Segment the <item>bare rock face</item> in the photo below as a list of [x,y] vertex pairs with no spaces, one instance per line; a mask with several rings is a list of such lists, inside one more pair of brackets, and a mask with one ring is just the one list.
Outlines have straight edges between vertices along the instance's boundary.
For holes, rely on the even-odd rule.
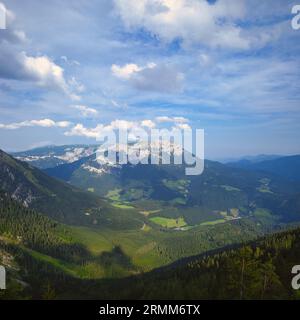
[[2,153],[0,155],[0,189],[7,191],[11,196],[15,200],[21,203],[27,207],[33,202],[35,198],[34,193],[35,193],[34,189],[30,184],[30,183],[27,179],[28,175],[25,170],[21,171],[19,166],[18,168],[18,163],[14,163],[11,158]]

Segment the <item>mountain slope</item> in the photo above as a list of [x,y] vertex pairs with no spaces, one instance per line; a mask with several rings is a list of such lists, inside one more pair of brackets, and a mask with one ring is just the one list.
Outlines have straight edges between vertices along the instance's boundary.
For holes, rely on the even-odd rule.
[[[293,266],[299,264],[300,255],[300,229],[298,229],[277,233],[246,244],[232,246],[193,257],[150,272],[121,279],[100,279],[96,280],[80,279],[59,269],[48,261],[39,259],[25,250],[9,245],[4,245],[0,240],[0,258],[2,252],[5,257],[18,264],[18,268],[22,271],[21,281],[25,281],[31,285],[16,290],[15,286],[10,282],[6,291],[0,294],[0,298],[26,298],[31,297],[39,299],[153,299],[300,299],[299,290],[293,290],[291,283],[293,276],[291,272]],[[10,280],[14,276],[20,278],[20,274],[14,275],[15,271],[10,271]]]
[[82,245],[72,242],[70,232],[67,227],[57,222],[50,218],[31,209],[25,208],[23,205],[9,197],[6,193],[0,191],[0,236],[1,240],[5,239],[9,242],[14,243],[19,246],[25,246],[30,249],[36,250],[45,254],[49,254],[53,257],[59,258],[63,258],[67,261],[80,261],[80,259],[88,257],[88,253]]
[[19,161],[0,150],[0,188],[9,194],[12,198],[17,200],[28,207],[34,208],[60,221],[77,224],[82,223],[92,223],[93,215],[85,216],[84,213],[93,209],[102,210],[109,206],[102,200],[92,194],[84,192],[68,184],[52,178],[46,175],[46,174],[24,162]]
[[299,264],[300,254],[300,228],[294,230],[272,235],[260,240],[234,248],[225,249],[217,253],[210,253],[190,259],[185,263],[173,266],[138,277],[126,280],[121,285],[124,289],[115,294],[120,298],[159,299],[281,299],[300,299],[299,292],[291,287],[291,280],[293,276],[291,272],[293,266]]

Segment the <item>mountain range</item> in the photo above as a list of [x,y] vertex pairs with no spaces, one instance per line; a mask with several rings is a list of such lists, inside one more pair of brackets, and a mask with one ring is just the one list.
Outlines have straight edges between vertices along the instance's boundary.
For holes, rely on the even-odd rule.
[[[72,286],[80,285],[79,296],[99,297],[104,287],[111,296],[134,297],[143,286],[136,287],[135,277],[142,273],[151,272],[141,280],[154,290],[149,296],[155,297],[155,290],[147,281],[160,282],[162,271],[165,284],[177,283],[174,287],[180,298],[182,271],[192,280],[194,271],[189,266],[191,261],[197,261],[206,269],[202,254],[211,257],[232,248],[239,248],[240,244],[251,241],[268,234],[295,227],[300,223],[300,185],[298,181],[265,169],[240,168],[238,164],[224,164],[206,160],[204,174],[197,176],[186,176],[183,165],[104,165],[96,161],[95,146],[75,146],[41,148],[15,155],[18,159],[0,151],[0,221],[0,257],[12,276],[12,288],[18,287],[18,293],[6,293],[42,298],[56,291],[55,295],[59,298],[74,296]],[[290,171],[297,172],[297,155],[292,160],[288,157],[269,160],[269,169],[280,160],[281,168],[288,162]],[[49,281],[50,287],[40,287],[36,273]],[[56,281],[67,280],[63,290],[58,288]],[[113,280],[104,282],[108,279],[124,278],[118,286]],[[123,290],[129,282],[134,284],[131,291]],[[204,297],[209,295],[200,289],[196,296]],[[52,162],[62,156],[64,163]],[[238,249],[234,254],[238,260],[241,253]],[[228,297],[237,297],[226,292]],[[216,257],[209,261],[219,261]],[[16,269],[25,271],[20,273]]]
[[300,165],[300,155],[293,155],[295,156],[277,157],[273,158],[272,160],[268,159],[268,160],[263,159],[262,161],[258,161],[242,160],[237,162],[229,163],[227,165],[238,168],[243,168],[249,170],[254,170],[258,171],[271,173],[287,180],[294,181],[300,181],[299,169]]

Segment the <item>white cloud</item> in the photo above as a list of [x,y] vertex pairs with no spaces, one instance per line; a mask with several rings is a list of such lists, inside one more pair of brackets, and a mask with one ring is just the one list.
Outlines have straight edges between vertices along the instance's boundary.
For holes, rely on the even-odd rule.
[[167,116],[159,116],[161,117],[156,117],[156,121],[163,123],[164,122],[173,122],[173,119]]
[[108,125],[99,124],[95,127],[93,128],[87,128],[82,124],[78,124],[65,133],[66,136],[81,136],[89,138],[95,138],[95,139],[99,138],[104,135],[115,130],[129,130],[138,128],[142,128],[138,122],[116,119],[118,120],[111,121]]
[[64,70],[53,62],[46,56],[34,57],[27,56],[24,53],[24,62],[23,60],[25,70],[27,73],[37,80],[40,85],[45,86],[50,86],[54,85],[60,88],[64,91],[68,91],[66,82],[64,78]]
[[185,123],[189,122],[189,120],[183,117],[173,117],[173,121],[176,123]]
[[144,120],[142,121],[141,122],[141,126],[144,127],[149,128],[151,129],[155,127],[157,125],[151,120]]
[[113,75],[121,79],[126,80],[135,88],[140,90],[161,92],[172,93],[182,90],[183,85],[184,75],[176,70],[176,68],[170,65],[164,64],[158,65],[150,61],[146,66],[139,66],[136,64],[127,64],[123,66],[112,65],[111,70]]
[[76,101],[80,101],[81,97],[77,94],[82,92],[86,89],[82,84],[77,81],[75,77],[73,77],[67,81],[64,75],[64,69],[60,66],[54,63],[49,57],[45,56],[32,57],[28,56],[24,53],[22,53],[22,58],[21,63],[24,67],[25,74],[30,78],[36,81],[38,85],[45,87],[51,88],[56,88],[68,95],[71,100]]
[[70,126],[71,124],[71,122],[67,121],[58,121],[60,122],[56,122],[56,126],[61,128],[65,128]]
[[156,121],[160,123],[186,123],[190,121],[186,118],[182,117],[173,117],[163,116],[159,116],[161,117],[156,117]]
[[79,91],[79,87],[74,85],[74,81],[67,84],[64,74],[64,69],[55,63],[48,57],[45,55],[36,57],[27,55],[25,52],[16,52],[14,47],[7,44],[0,48],[0,78],[11,80],[27,81],[32,82],[39,86],[54,90],[57,90],[66,94],[71,99],[75,101],[80,100],[80,97],[75,93]]
[[205,0],[139,0],[138,2],[134,0],[114,0],[115,8],[117,13],[120,17],[128,30],[140,29],[141,28],[145,29],[163,41],[170,42],[177,39],[181,39],[185,45],[203,44],[212,47],[217,47],[241,49],[248,49],[250,46],[250,41],[243,33],[242,28],[238,26],[236,22],[240,19],[244,17],[246,8],[244,0],[239,1],[233,0],[221,0],[217,1],[213,4]]
[[92,116],[96,116],[98,113],[99,112],[95,109],[82,105],[75,105],[71,107],[74,109],[79,110],[82,116],[87,117]]
[[94,128],[87,128],[85,127],[81,124],[76,124],[71,130],[64,133],[67,136],[81,136],[89,138],[93,138],[97,139],[100,136],[103,129],[103,125],[98,125]]
[[[33,54],[28,55],[25,51],[21,51],[21,46],[25,47],[26,45],[30,44],[24,31],[17,29],[15,22],[16,18],[15,14],[6,8],[7,24],[7,29],[0,33],[0,78],[8,80],[14,80],[32,82],[36,85],[42,87],[63,92],[72,100],[76,101],[80,100],[80,96],[76,93],[83,91],[84,87],[73,78],[68,81],[65,77],[63,68],[57,64],[50,58],[44,54],[33,55]],[[1,2],[0,1],[0,7],[5,7]]]
[[123,66],[124,67],[114,64],[113,64],[111,68],[111,70],[114,76],[115,76],[122,79],[130,79],[134,72],[135,73],[140,71],[144,68],[142,68],[135,64],[127,64]]
[[120,120],[119,119],[112,121],[110,125],[106,127],[109,131],[111,129],[116,130],[121,129],[119,130],[126,129],[131,129],[135,127],[136,126],[136,122],[124,120]]
[[156,64],[152,62],[151,62],[144,66],[139,66],[136,64],[130,63],[132,64],[127,64],[123,66],[121,66],[114,64],[112,65],[111,70],[114,76],[115,76],[122,79],[129,79],[133,77],[135,73],[141,72],[142,70],[155,68],[156,66]]
[[177,128],[183,130],[190,130],[191,128],[191,126],[185,123],[177,123],[175,127],[173,128]]
[[[152,129],[156,127],[156,122],[150,119],[146,119],[139,121],[130,121],[117,119],[117,120],[112,121],[108,124],[104,125],[105,124],[99,124],[93,128],[87,128],[82,124],[78,124],[65,133],[66,136],[80,136],[90,138],[94,138],[96,139],[102,137],[106,134],[110,132],[121,130],[128,130],[132,133],[136,133],[142,130],[146,130]],[[167,117],[158,117],[155,121],[162,123],[167,122],[171,122],[175,124],[174,128],[186,129],[190,129],[190,127],[187,123],[188,119],[181,117],[175,117],[171,118]]]
[[43,119],[39,120],[28,120],[21,122],[12,123],[8,124],[0,124],[0,129],[16,130],[17,129],[24,127],[35,127],[35,126],[47,128],[54,127],[66,128],[66,127],[70,126],[71,123],[67,121],[60,121],[56,122],[50,119]]

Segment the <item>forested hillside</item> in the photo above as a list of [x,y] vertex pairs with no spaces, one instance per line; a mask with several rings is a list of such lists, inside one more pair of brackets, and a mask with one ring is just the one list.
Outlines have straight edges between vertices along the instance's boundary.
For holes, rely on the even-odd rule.
[[[104,201],[90,193],[82,191],[77,188],[48,176],[41,171],[23,162],[17,160],[0,150],[0,188],[6,192],[14,199],[28,207],[33,208],[59,221],[76,224],[92,224],[101,211],[109,210],[110,206]],[[88,211],[90,215],[85,215]]]
[[300,299],[299,291],[292,289],[291,284],[292,276],[291,271],[293,266],[299,264],[300,256],[300,228],[295,230],[278,233],[255,242],[236,247],[221,250],[216,253],[209,252],[198,257],[191,258],[187,261],[182,261],[164,268],[140,275],[116,280],[83,280],[63,272],[47,262],[37,259],[26,251],[8,244],[1,244],[1,253],[16,258],[11,258],[18,266],[12,272],[17,280],[20,276],[19,270],[25,268],[27,275],[21,281],[11,280],[9,290],[2,294],[2,298],[29,298],[56,299],[69,298],[112,299]]
[[13,244],[23,246],[52,256],[58,258],[63,258],[67,261],[79,261],[80,257],[85,259],[88,255],[83,246],[70,242],[71,235],[67,228],[51,219],[30,209],[26,208],[17,202],[13,200],[3,192],[0,191],[0,237],[1,239]]
[[259,241],[234,249],[230,249],[211,255],[209,253],[180,266],[170,267],[159,272],[155,272],[136,279],[132,279],[128,290],[125,289],[121,295],[123,298],[128,297],[151,299],[159,298],[166,299],[300,299],[300,292],[293,289],[291,285],[292,275],[291,271],[294,265],[299,265],[300,257],[300,228],[296,230],[275,234]]

